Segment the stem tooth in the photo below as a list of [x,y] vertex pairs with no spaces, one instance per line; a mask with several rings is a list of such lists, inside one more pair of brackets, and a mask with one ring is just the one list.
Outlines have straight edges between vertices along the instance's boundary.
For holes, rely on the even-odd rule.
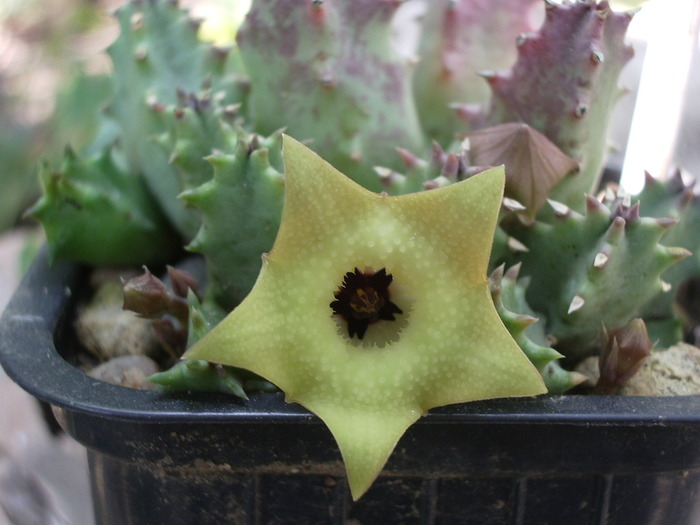
[[649,185],[659,185],[658,181],[650,172],[645,170],[644,172],[645,182],[645,187]]
[[684,248],[680,247],[667,247],[666,249],[671,258],[677,261],[680,261],[692,255],[692,252]]
[[505,277],[513,281],[517,281],[521,267],[521,263],[520,262],[510,267],[505,273]]
[[575,295],[570,304],[568,309],[567,314],[571,314],[579,310],[584,306],[585,302],[585,301],[581,296],[577,295]]
[[137,12],[132,15],[130,21],[131,26],[133,30],[137,30],[144,26],[144,18],[142,13]]
[[595,268],[600,269],[604,268],[607,263],[609,259],[608,255],[602,252],[599,252],[595,257],[593,265]]
[[407,169],[411,169],[415,167],[419,162],[418,157],[409,151],[403,148],[396,148],[396,150],[399,154],[403,162]]
[[555,215],[561,218],[567,218],[571,215],[572,211],[568,206],[560,202],[549,199],[548,198],[548,202],[554,211]]
[[[598,212],[604,209],[604,206],[600,200],[595,197],[590,195],[586,195],[586,206],[588,212]],[[614,197],[614,193],[610,188],[606,188],[603,198],[612,200]]]
[[140,47],[135,50],[134,55],[134,59],[139,62],[141,62],[145,61],[148,57],[148,52],[146,48],[144,47]]
[[499,283],[499,287],[504,275],[505,264],[502,264],[495,268],[489,277],[490,282],[493,284]]
[[626,221],[623,217],[618,216],[614,219],[610,228],[608,232],[608,240],[611,244],[615,244],[625,235]]
[[450,153],[447,157],[442,169],[441,174],[442,175],[449,179],[456,179],[459,169],[459,161],[454,154]]
[[513,252],[521,252],[525,253],[530,251],[523,243],[513,237],[508,237],[507,241],[507,245],[509,249]]
[[446,161],[446,154],[442,147],[434,140],[432,146],[431,160],[431,164],[435,166],[442,167]]
[[382,179],[383,179],[387,180],[391,178],[394,173],[394,171],[388,168],[380,166],[375,166],[373,169],[378,176]]
[[518,201],[511,198],[505,197],[502,201],[502,205],[505,210],[513,212],[518,212],[525,211],[526,207]]
[[517,316],[516,321],[520,324],[522,328],[526,328],[537,322],[539,318],[525,314],[521,314]]
[[678,223],[678,220],[670,217],[662,217],[664,218],[660,218],[656,219],[656,223],[663,229],[669,229],[674,226]]
[[680,199],[679,207],[686,207],[690,205],[695,199],[695,195],[693,189],[688,188],[682,192]]

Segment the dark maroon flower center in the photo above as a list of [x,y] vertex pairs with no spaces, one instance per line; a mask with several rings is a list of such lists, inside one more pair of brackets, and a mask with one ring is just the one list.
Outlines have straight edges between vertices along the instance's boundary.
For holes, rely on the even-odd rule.
[[383,268],[375,273],[364,273],[355,267],[354,272],[345,273],[342,284],[334,294],[336,300],[330,303],[333,313],[340,316],[347,322],[348,334],[352,339],[356,334],[359,340],[363,339],[368,326],[381,320],[391,321],[395,320],[394,314],[402,314],[402,310],[390,300],[389,287],[394,277]]

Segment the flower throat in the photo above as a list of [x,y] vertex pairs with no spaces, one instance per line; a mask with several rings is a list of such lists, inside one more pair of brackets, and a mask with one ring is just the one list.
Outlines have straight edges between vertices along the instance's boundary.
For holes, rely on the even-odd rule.
[[395,314],[403,314],[402,310],[390,300],[389,287],[394,277],[383,268],[376,272],[362,272],[356,267],[353,272],[347,272],[339,289],[334,294],[335,300],[329,304],[334,314],[342,317],[347,323],[348,336],[351,338],[357,335],[358,339],[362,340],[369,326],[382,320],[389,321],[395,321]]

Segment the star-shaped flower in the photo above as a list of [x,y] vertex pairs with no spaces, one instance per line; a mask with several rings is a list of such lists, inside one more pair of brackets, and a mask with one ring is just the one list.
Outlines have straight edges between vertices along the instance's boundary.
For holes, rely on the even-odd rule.
[[[207,360],[248,369],[273,382],[285,392],[288,401],[301,404],[321,418],[333,433],[343,456],[353,497],[358,499],[374,481],[405,430],[431,408],[454,403],[508,396],[528,396],[546,392],[540,376],[505,329],[490,298],[486,270],[504,184],[503,168],[495,168],[448,187],[396,197],[373,193],[359,186],[295,140],[284,137],[286,191],[283,218],[273,249],[263,257],[263,268],[251,293],[234,311],[185,354],[186,358]],[[353,322],[354,315],[369,315],[367,323]],[[337,304],[344,300],[350,309]]]

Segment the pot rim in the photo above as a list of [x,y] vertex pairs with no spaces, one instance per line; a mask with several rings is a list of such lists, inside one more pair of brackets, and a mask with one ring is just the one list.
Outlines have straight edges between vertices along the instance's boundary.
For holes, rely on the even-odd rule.
[[[60,261],[51,264],[46,245],[39,254],[0,318],[0,362],[10,378],[35,397],[67,411],[126,421],[182,423],[226,423],[265,419],[271,422],[290,422],[312,421],[320,424],[320,420],[299,405],[283,403],[283,394],[252,394],[248,402],[229,395],[212,393],[169,393],[133,389],[110,384],[92,378],[66,361],[58,352],[54,338],[59,321],[86,269],[74,262]],[[675,425],[700,424],[700,395],[655,397],[641,397],[581,395],[545,395],[534,398],[505,398],[453,405],[431,410],[418,424],[457,422],[590,425]]]

